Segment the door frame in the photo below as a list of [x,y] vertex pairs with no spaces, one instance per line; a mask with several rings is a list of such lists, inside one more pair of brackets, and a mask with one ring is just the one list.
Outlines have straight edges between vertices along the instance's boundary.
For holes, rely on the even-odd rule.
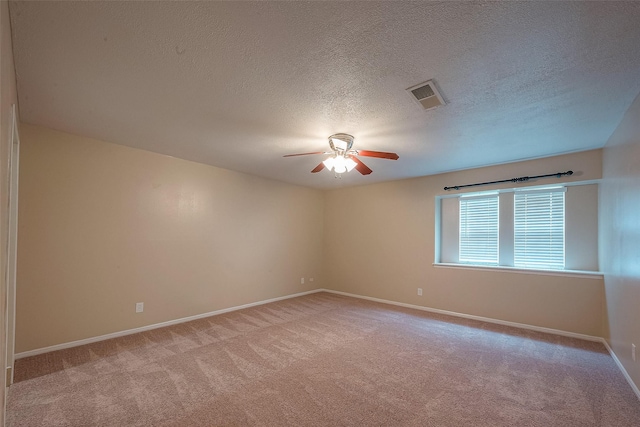
[[11,106],[10,131],[10,142],[8,164],[9,191],[8,204],[6,248],[7,252],[5,277],[6,289],[6,316],[5,321],[6,329],[5,333],[6,341],[6,367],[5,371],[7,388],[13,383],[13,379],[15,352],[16,282],[17,251],[18,205],[19,156],[20,152],[20,141],[18,129],[17,112],[16,103]]

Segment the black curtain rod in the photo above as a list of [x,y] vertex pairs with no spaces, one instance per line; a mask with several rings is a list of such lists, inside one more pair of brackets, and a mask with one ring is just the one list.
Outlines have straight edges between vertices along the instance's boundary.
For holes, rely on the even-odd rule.
[[469,187],[488,185],[509,182],[524,182],[528,181],[532,179],[542,178],[553,177],[559,178],[566,175],[572,175],[573,171],[570,170],[566,172],[560,172],[551,174],[534,176],[527,176],[515,178],[496,181],[487,182],[470,184],[455,186],[448,187],[444,187],[444,190],[458,190],[462,188]]

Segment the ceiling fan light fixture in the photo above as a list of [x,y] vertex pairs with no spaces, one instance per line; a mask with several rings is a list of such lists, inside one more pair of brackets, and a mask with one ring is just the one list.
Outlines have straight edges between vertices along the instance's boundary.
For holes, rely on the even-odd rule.
[[312,152],[286,155],[283,157],[293,157],[320,154],[330,154],[330,156],[324,160],[313,169],[312,168],[311,173],[317,173],[326,168],[329,172],[333,171],[336,178],[340,177],[342,173],[349,172],[355,168],[361,175],[368,175],[372,173],[372,169],[358,159],[358,156],[370,157],[393,160],[397,160],[399,157],[396,153],[365,150],[356,150],[352,149],[354,138],[352,135],[340,133],[329,136],[328,141],[332,152]]
[[338,173],[342,173],[346,171],[346,158],[340,155],[336,155],[334,162],[334,170]]
[[334,157],[330,157],[323,161],[323,162],[327,170],[332,170],[334,166],[335,162],[335,158]]
[[333,170],[335,173],[339,174],[347,172],[352,170],[357,164],[353,159],[340,155],[335,155],[323,161],[323,163],[329,171]]
[[345,166],[346,166],[347,171],[351,171],[357,164],[354,160],[350,158],[346,158]]
[[342,163],[336,164],[334,166],[334,172],[338,174],[341,174],[348,171],[345,164],[341,162]]

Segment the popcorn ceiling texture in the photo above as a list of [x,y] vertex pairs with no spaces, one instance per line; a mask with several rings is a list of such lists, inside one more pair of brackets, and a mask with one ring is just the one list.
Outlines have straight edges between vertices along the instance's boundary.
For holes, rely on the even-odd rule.
[[[29,123],[301,185],[330,188],[403,178],[603,147],[640,89],[640,5],[636,2],[52,2],[17,2],[10,4],[22,120]],[[308,173],[322,159],[315,156],[282,159],[283,154],[326,150],[328,135],[344,131],[357,137],[354,148],[398,152],[401,160],[365,159],[375,172],[367,178],[353,172],[336,181],[330,173]],[[405,90],[434,77],[449,105],[430,112],[423,111]]]
[[633,427],[640,418],[640,403],[602,344],[395,307],[324,293],[318,293],[165,328],[19,360],[16,367],[17,382],[11,388],[8,404],[8,427],[65,426],[409,426],[490,426],[573,427],[602,426]]

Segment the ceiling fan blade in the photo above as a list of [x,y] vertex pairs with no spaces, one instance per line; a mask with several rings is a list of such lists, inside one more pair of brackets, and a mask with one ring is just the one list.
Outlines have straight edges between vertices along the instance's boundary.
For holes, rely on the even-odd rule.
[[325,168],[325,166],[323,162],[322,162],[316,166],[311,172],[311,173],[315,173],[319,172]]
[[399,157],[396,153],[384,152],[375,151],[361,150],[357,150],[357,155],[369,157],[383,158],[386,159],[397,160]]
[[306,153],[292,154],[282,156],[284,157],[293,157],[298,156],[311,155],[322,154],[326,154],[323,152],[311,152],[310,153]]
[[356,162],[356,164],[355,169],[363,175],[367,175],[372,173],[372,170],[356,157],[352,155],[348,156]]

